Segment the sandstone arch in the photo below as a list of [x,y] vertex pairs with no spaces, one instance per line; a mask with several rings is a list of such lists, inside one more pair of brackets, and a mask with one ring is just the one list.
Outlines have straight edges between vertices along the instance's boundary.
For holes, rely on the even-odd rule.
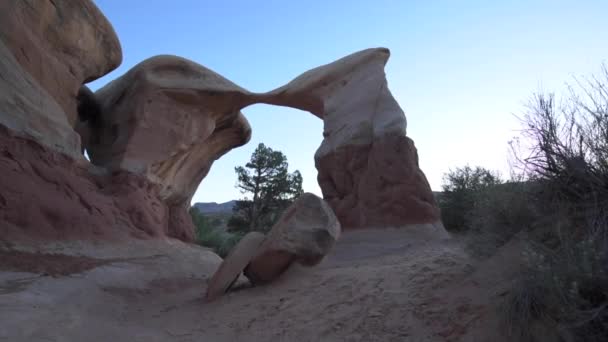
[[[344,228],[400,226],[412,223],[433,223],[440,219],[429,185],[418,165],[416,148],[407,136],[405,115],[389,91],[383,68],[391,55],[386,48],[367,49],[306,72],[285,85],[266,93],[252,93],[197,63],[175,56],[156,56],[142,62],[120,77],[94,93],[81,85],[114,70],[122,60],[121,46],[111,25],[91,0],[65,1],[28,1],[8,0],[0,3],[0,140],[0,171],[7,176],[1,183],[0,208],[5,221],[16,227],[56,230],[58,234],[68,227],[78,233],[104,234],[104,230],[123,230],[135,235],[168,235],[184,240],[194,240],[193,227],[187,211],[191,197],[215,160],[231,149],[249,142],[251,128],[240,110],[256,102],[291,107],[311,112],[324,121],[323,140],[315,155],[319,186]],[[80,151],[84,146],[96,167],[86,162]]]
[[[310,112],[324,121],[324,138],[315,156],[319,184],[325,198],[333,208],[344,228],[399,226],[414,223],[433,223],[440,219],[428,182],[418,166],[417,150],[406,134],[406,117],[388,89],[384,67],[391,53],[385,48],[364,50],[306,72],[285,85],[266,93],[252,93],[197,63],[175,56],[156,56],[142,62],[120,77],[96,92],[95,96],[100,105],[100,119],[91,130],[97,135],[84,142],[92,162],[111,170],[126,170],[143,175],[160,186],[160,197],[172,207],[176,217],[183,217],[195,191],[214,161],[231,149],[248,142],[252,130],[240,110],[252,104],[261,103],[292,107]],[[172,222],[184,221],[176,218]]]

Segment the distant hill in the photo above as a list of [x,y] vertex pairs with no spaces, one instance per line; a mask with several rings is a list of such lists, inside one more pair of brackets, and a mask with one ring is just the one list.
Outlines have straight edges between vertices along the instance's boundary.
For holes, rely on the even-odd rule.
[[196,203],[192,206],[196,208],[202,213],[207,214],[223,213],[227,213],[231,212],[233,208],[236,203],[236,200],[232,200],[227,202],[222,203],[210,202],[203,202]]

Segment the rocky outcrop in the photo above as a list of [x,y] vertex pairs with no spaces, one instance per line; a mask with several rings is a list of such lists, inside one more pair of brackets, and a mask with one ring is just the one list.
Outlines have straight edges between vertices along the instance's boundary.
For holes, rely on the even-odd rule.
[[317,265],[329,252],[340,235],[341,230],[340,225],[332,210],[324,200],[311,193],[305,193],[298,198],[282,215],[278,222],[274,225],[245,270],[245,274],[253,284],[265,283],[273,280],[286,270],[293,261],[298,262],[307,266]]
[[162,199],[160,187],[143,176],[124,170],[110,170],[93,166],[83,158],[78,132],[96,122],[99,117],[99,106],[93,94],[81,84],[94,80],[115,68],[121,62],[121,49],[112,27],[90,0],[54,1],[9,0],[0,2],[0,175],[0,235],[9,241],[21,238],[76,239],[120,239],[128,236],[142,238],[168,235],[188,241],[193,240],[193,227],[187,212]]
[[82,239],[103,240],[122,240],[127,237],[142,238],[167,236],[169,209],[157,196],[158,189],[141,176],[126,172],[109,173],[92,166],[83,159],[76,159],[27,138],[17,136],[10,130],[0,126],[0,225],[0,241],[11,241],[35,239],[64,240]]
[[245,144],[250,138],[251,130],[247,121],[240,111],[246,91],[212,71],[191,61],[175,56],[157,56],[140,63],[127,73],[96,92],[95,97],[99,104],[99,118],[89,126],[90,136],[85,145],[93,164],[112,170],[125,170],[146,176],[151,181],[161,186],[161,198],[167,202],[176,205],[187,205],[199,184],[208,172],[213,162],[232,148]]
[[106,74],[117,67],[122,62],[122,53],[118,39],[111,25],[91,0],[57,1],[17,0],[7,0],[0,3],[0,39],[13,54],[15,59],[28,75],[59,104],[70,127],[75,127],[77,120],[77,109],[76,96],[81,86]]
[[389,49],[378,48],[360,51],[329,64],[308,71],[284,86],[262,96],[264,102],[307,110],[324,120],[323,140],[315,155],[315,164],[318,171],[318,181],[324,196],[334,210],[344,228],[400,226],[415,223],[430,223],[440,221],[439,213],[429,185],[418,164],[417,152],[412,140],[406,136],[406,117],[388,88],[384,67],[390,55]]

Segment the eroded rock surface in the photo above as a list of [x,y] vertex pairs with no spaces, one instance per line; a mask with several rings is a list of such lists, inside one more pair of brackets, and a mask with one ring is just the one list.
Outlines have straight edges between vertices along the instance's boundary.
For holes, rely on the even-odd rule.
[[258,251],[245,270],[245,275],[255,284],[268,282],[273,280],[286,270],[292,262],[296,261],[307,266],[317,265],[329,252],[340,235],[341,230],[340,225],[332,210],[324,200],[311,193],[305,193],[298,198],[282,215],[278,222],[273,226]]
[[122,62],[122,51],[117,37],[111,25],[91,0],[50,1],[28,0],[7,0],[0,3],[0,38],[13,54],[19,64],[60,106],[69,125],[73,128],[77,121],[77,111],[76,96],[82,84],[92,81],[108,73],[117,67]]
[[127,73],[96,92],[95,97],[100,107],[100,118],[89,127],[90,136],[85,144],[93,163],[111,170],[125,170],[146,176],[151,181],[161,186],[161,198],[168,203],[186,208],[198,185],[207,174],[213,162],[232,148],[243,145],[250,139],[251,131],[249,124],[240,111],[246,91],[212,71],[191,61],[175,56],[157,56],[140,63]]
[[113,29],[91,0],[57,1],[10,0],[0,2],[0,175],[0,234],[7,242],[23,238],[65,240],[78,239],[120,239],[126,237],[160,237],[168,235],[188,241],[193,240],[193,225],[185,209],[165,200],[160,194],[162,189],[144,176],[124,170],[110,170],[93,166],[83,159],[79,134],[86,124],[96,123],[99,116],[97,99],[83,84],[104,75],[116,67],[121,61],[121,49]]

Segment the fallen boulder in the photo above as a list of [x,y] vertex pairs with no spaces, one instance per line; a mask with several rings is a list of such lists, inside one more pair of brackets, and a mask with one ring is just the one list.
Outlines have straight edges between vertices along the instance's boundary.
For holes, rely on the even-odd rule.
[[295,261],[307,266],[317,265],[330,251],[341,232],[340,224],[329,205],[322,198],[310,193],[305,193],[298,198],[282,215],[278,222],[273,226],[258,251],[244,271],[245,275],[253,284],[261,284],[269,282],[275,279],[280,275]]
[[311,193],[305,193],[298,198],[282,215],[278,222],[273,226],[267,236],[258,232],[251,232],[245,235],[227,256],[209,281],[206,296],[206,300],[213,300],[224,294],[234,283],[242,272],[255,285],[267,283],[279,277],[294,261],[307,266],[313,266],[319,263],[329,252],[340,235],[340,225],[332,210],[324,200]]

